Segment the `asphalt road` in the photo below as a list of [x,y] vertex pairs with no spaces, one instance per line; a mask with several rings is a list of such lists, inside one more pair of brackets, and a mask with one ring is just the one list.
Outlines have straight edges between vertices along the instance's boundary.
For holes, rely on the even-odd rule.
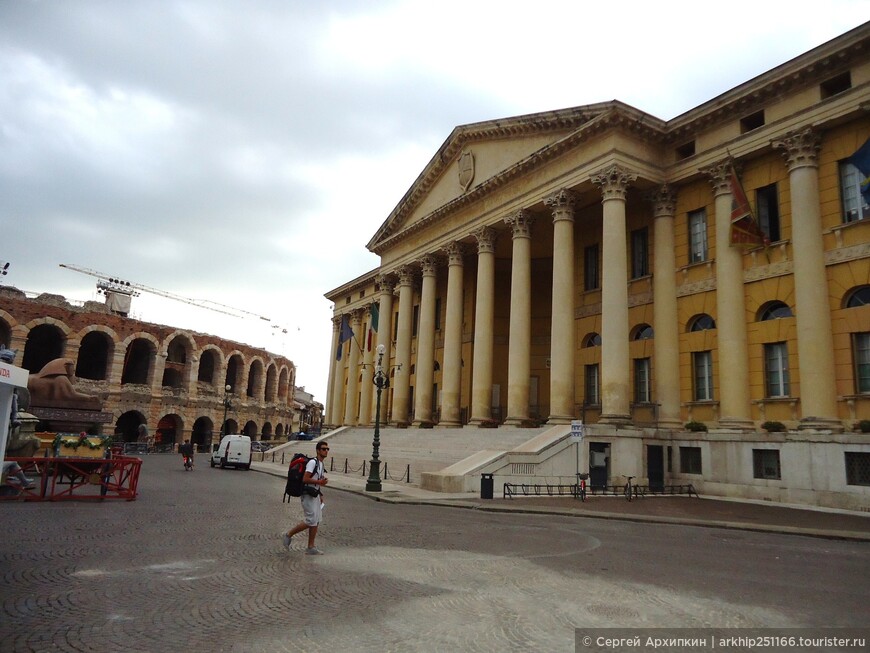
[[0,651],[202,652],[209,651],[574,651],[575,628],[679,627],[714,628],[865,627],[870,621],[870,544],[707,528],[524,514],[502,514],[436,506],[387,504],[327,488],[325,518],[317,541],[324,556],[303,556],[304,537],[297,537],[289,554],[281,546],[280,533],[301,517],[298,500],[282,505],[283,480],[251,471],[210,469],[201,455],[195,472],[184,472],[180,455],[146,456],[136,502],[0,503],[4,535],[0,549],[0,572],[3,580]]

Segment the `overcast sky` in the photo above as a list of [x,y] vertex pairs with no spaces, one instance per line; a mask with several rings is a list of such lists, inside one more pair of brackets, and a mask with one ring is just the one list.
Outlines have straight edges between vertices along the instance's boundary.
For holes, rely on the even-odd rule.
[[734,0],[718,5],[690,2],[475,1],[173,0],[162,1],[0,0],[0,259],[12,264],[0,283],[32,293],[50,292],[78,301],[97,299],[95,278],[58,267],[65,262],[184,297],[209,300],[253,314],[243,320],[146,293],[133,301],[133,314],[141,319],[210,333],[281,353],[297,363],[297,382],[325,402],[333,309],[323,294],[379,265],[365,245],[456,125],[618,99],[666,121],[864,22],[870,15],[868,0],[818,2],[811,11],[792,2]]

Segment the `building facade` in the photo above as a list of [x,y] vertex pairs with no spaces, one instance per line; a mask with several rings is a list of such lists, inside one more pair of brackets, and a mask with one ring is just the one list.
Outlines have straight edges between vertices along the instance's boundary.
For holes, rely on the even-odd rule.
[[[99,396],[112,421],[106,425],[95,424],[91,427],[125,441],[136,441],[140,436],[140,424],[164,446],[190,440],[203,448],[218,440],[220,433],[244,433],[255,439],[283,438],[298,428],[299,412],[294,405],[296,370],[292,361],[260,349],[203,334],[163,325],[152,324],[114,314],[98,302],[87,302],[81,307],[71,305],[62,297],[50,294],[29,299],[21,290],[0,287],[0,342],[17,351],[15,364],[35,373],[51,360],[64,357],[76,362],[74,388],[83,393]],[[41,428],[50,429],[52,424],[46,422]]]
[[[461,126],[454,130],[366,246],[381,257],[380,267],[327,293],[335,307],[326,424],[370,425],[376,404],[371,375],[377,345],[383,345],[391,384],[382,399],[382,415],[395,424],[452,426],[495,422],[515,425],[562,424],[581,418],[591,430],[584,461],[599,481],[632,474],[651,482],[689,480],[709,492],[834,505],[870,505],[870,435],[860,432],[870,412],[870,207],[861,194],[862,172],[849,160],[870,138],[870,24],[866,24],[666,122],[617,101]],[[742,189],[770,246],[738,242],[731,216]],[[367,333],[376,321],[371,348]]]

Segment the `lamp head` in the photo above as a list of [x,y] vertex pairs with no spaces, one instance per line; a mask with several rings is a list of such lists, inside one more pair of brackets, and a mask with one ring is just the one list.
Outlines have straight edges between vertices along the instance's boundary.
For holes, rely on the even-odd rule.
[[232,386],[228,384],[225,387],[225,391],[228,392],[229,392],[232,390]]
[[377,352],[379,356],[383,356],[385,353],[385,345],[380,343],[377,347]]

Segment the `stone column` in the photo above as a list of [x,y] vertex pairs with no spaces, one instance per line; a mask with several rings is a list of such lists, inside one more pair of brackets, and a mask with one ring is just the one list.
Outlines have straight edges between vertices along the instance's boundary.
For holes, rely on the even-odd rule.
[[818,153],[821,138],[809,128],[800,132],[788,134],[784,139],[773,143],[774,149],[783,149],[789,173],[792,220],[792,239],[794,262],[794,279],[801,404],[800,429],[829,429],[842,432],[842,425],[837,416],[833,338],[828,306],[828,286],[825,264],[818,176]]
[[413,319],[413,271],[407,266],[403,266],[397,270],[399,277],[399,304],[398,327],[396,350],[396,360],[397,368],[395,372],[393,396],[393,417],[396,422],[408,422],[410,391],[410,375],[411,343]]
[[748,349],[745,319],[745,306],[742,251],[730,244],[732,196],[730,177],[732,163],[729,159],[702,169],[709,177],[713,187],[715,207],[717,310],[716,322],[719,357],[720,426],[724,428],[750,430],[754,427],[751,418],[748,365]]
[[474,349],[473,356],[471,422],[478,423],[491,418],[493,346],[494,298],[495,261],[494,250],[497,234],[495,230],[489,227],[482,227],[473,233],[478,242],[478,262],[474,330]]
[[681,428],[680,400],[679,339],[674,228],[676,196],[668,186],[664,185],[648,194],[648,199],[653,203],[654,230],[653,289],[654,293],[653,316],[654,339],[653,343],[654,361],[655,396],[658,403],[657,422],[659,427],[673,429]]
[[[391,354],[392,338],[393,294],[396,280],[390,275],[380,275],[377,279],[377,284],[380,291],[379,316],[379,321],[376,341],[378,346],[384,345],[384,352],[383,362],[385,373],[389,374]],[[385,409],[389,391],[384,390],[381,397],[381,423],[386,423],[387,414]],[[375,415],[377,398],[376,394],[373,390],[371,404],[371,415]],[[375,354],[373,360],[377,359]]]
[[363,363],[361,372],[360,391],[360,400],[358,422],[359,425],[368,425],[372,423],[372,415],[371,410],[372,404],[373,386],[372,377],[374,370],[373,362],[376,345],[374,342],[369,346],[367,329],[371,329],[372,310],[371,312],[371,306],[365,310],[366,323],[366,329],[361,335],[361,342],[363,349]]
[[512,251],[510,312],[509,327],[508,377],[508,399],[506,424],[519,424],[528,419],[529,388],[530,382],[531,296],[531,227],[534,221],[533,215],[525,209],[521,209],[503,220],[512,228],[513,245]]
[[437,259],[431,255],[426,255],[420,261],[422,272],[422,280],[419,327],[417,342],[416,381],[414,424],[418,425],[422,423],[432,421],[432,400],[434,372],[435,305]]
[[[329,371],[327,387],[329,395],[324,407],[325,412],[324,419],[324,423],[331,425],[337,423],[336,415],[333,411],[333,402],[335,398],[334,385],[334,380],[336,373],[336,369],[337,341],[340,323],[332,318],[333,332],[329,362]],[[227,359],[224,366],[223,378],[226,378],[226,366],[229,364]]]
[[360,370],[359,361],[360,350],[359,341],[359,336],[361,329],[361,311],[355,309],[350,315],[350,324],[354,335],[349,339],[348,374],[346,388],[344,425],[355,426],[358,422],[358,395]]
[[575,197],[571,191],[563,189],[545,200],[545,204],[551,208],[554,226],[551,336],[550,355],[550,407],[549,424],[568,424],[574,417],[575,343],[574,304],[574,219]]
[[442,370],[443,385],[441,418],[439,424],[443,426],[461,426],[461,391],[463,298],[463,277],[464,269],[462,245],[458,242],[453,242],[443,249],[448,256],[448,273],[444,349],[444,364]]
[[602,285],[602,335],[601,391],[602,411],[599,422],[620,425],[630,424],[630,365],[629,348],[627,243],[626,220],[626,199],[629,186],[637,178],[636,174],[614,164],[592,176],[591,181],[601,188],[603,211],[602,257],[603,262]]
[[333,364],[334,372],[333,377],[331,411],[331,424],[335,426],[339,426],[343,424],[343,406],[345,390],[344,369],[344,361],[342,355],[342,359],[337,359],[344,345],[338,343],[338,334],[340,331],[341,317],[340,315],[333,318],[336,348],[336,353],[333,359]]

